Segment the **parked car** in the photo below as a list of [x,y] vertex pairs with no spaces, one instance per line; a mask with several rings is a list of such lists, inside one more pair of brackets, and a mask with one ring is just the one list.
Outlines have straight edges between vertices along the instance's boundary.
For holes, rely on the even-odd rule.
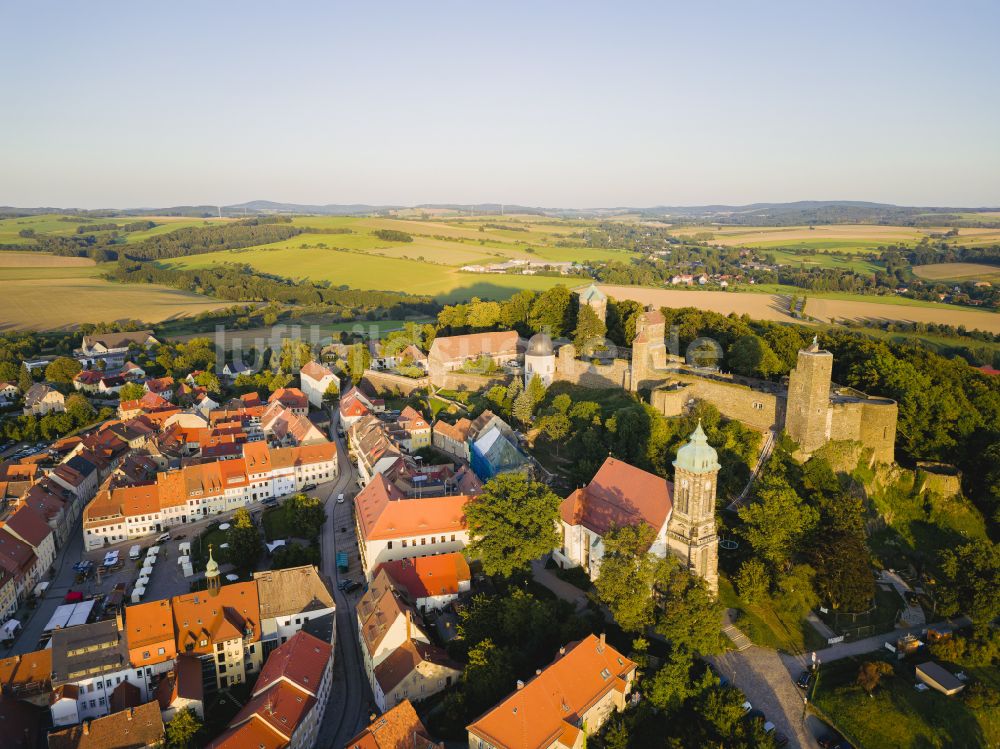
[[344,578],[339,581],[337,585],[340,590],[344,590],[348,585],[352,584],[353,581],[349,578]]
[[804,670],[800,675],[796,681],[796,685],[800,688],[804,690],[808,689],[812,679],[813,673],[809,670]]
[[161,543],[171,540],[171,536],[169,532],[165,532],[157,537],[156,542]]
[[303,486],[302,490],[305,491],[311,491],[315,489],[317,485],[315,484],[307,484]]
[[342,492],[340,495],[339,493],[337,500],[336,499],[337,504],[343,504],[345,500],[345,496]]
[[787,746],[789,742],[789,738],[782,733],[776,731],[773,736],[774,740],[776,746],[780,749]]
[[345,586],[344,591],[346,593],[351,593],[360,588],[362,584],[356,581],[350,581],[349,585]]
[[751,712],[753,708],[751,702],[747,700],[743,702],[742,707],[744,714],[747,714]]

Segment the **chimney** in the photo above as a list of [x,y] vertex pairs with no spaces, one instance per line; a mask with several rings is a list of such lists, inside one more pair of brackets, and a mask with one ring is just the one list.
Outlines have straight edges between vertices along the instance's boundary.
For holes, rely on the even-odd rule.
[[565,655],[566,650],[565,646],[561,646],[559,649],[559,654],[561,655]]
[[374,713],[370,713],[369,720],[370,723],[374,723],[378,715]]
[[135,708],[129,707],[126,712],[126,717],[129,722],[133,719],[134,709]]
[[524,682],[521,680],[517,680],[516,685],[516,690],[520,690],[524,688]]
[[536,669],[536,676],[541,675],[542,672],[541,669]]
[[604,652],[606,644],[606,635],[603,631],[600,635],[598,650],[598,652]]
[[88,736],[90,732],[90,720],[85,720],[82,725],[83,735]]
[[410,610],[407,610],[405,615],[406,617],[406,639],[409,640],[411,639],[412,622],[411,614]]

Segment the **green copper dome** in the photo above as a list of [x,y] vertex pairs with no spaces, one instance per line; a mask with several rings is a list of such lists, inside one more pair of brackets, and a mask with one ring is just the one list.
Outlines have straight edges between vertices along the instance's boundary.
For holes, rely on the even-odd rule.
[[700,422],[690,437],[688,442],[678,450],[676,458],[673,463],[674,467],[691,473],[714,473],[722,468],[718,462],[718,455],[715,449],[708,444],[707,437]]

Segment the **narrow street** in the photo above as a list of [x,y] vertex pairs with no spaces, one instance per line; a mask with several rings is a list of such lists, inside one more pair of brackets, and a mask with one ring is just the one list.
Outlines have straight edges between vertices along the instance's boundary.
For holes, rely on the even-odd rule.
[[[324,716],[320,745],[328,749],[341,749],[366,725],[374,702],[362,663],[355,616],[355,605],[362,591],[348,595],[335,586],[341,577],[337,570],[335,557],[338,550],[348,552],[353,568],[360,570],[353,516],[353,498],[357,491],[356,474],[344,444],[336,434],[336,415],[331,421],[329,438],[337,443],[339,477],[326,501],[327,522],[323,526],[321,537],[322,572],[334,585],[334,595],[336,603],[337,649],[334,671],[335,681]],[[340,494],[345,494],[345,501],[339,505],[336,500]],[[358,580],[361,575],[355,574],[352,579]]]

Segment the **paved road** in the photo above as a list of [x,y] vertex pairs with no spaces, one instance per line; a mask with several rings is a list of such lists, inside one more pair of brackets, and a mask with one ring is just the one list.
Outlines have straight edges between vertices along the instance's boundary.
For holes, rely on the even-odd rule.
[[78,523],[57,556],[54,566],[57,571],[50,580],[50,585],[31,616],[26,622],[22,621],[23,627],[10,649],[0,649],[4,656],[27,653],[33,651],[42,635],[42,630],[59,605],[63,604],[65,596],[72,586],[75,580],[73,565],[80,560],[83,548],[82,531],[82,524]]
[[[335,665],[335,682],[323,721],[321,745],[329,749],[341,749],[369,723],[369,716],[374,709],[374,700],[364,671],[356,624],[355,605],[362,591],[347,595],[335,587],[337,639],[337,653]],[[331,423],[331,439],[336,441],[338,449],[339,478],[326,501],[327,521],[324,525],[321,537],[322,571],[331,580],[337,581],[339,577],[335,562],[335,554],[339,550],[348,552],[352,562],[352,571],[348,574],[354,579],[360,579],[360,569],[354,528],[352,499],[357,488],[355,471],[342,442],[335,433],[335,424]],[[339,505],[336,501],[342,492],[347,501]]]

